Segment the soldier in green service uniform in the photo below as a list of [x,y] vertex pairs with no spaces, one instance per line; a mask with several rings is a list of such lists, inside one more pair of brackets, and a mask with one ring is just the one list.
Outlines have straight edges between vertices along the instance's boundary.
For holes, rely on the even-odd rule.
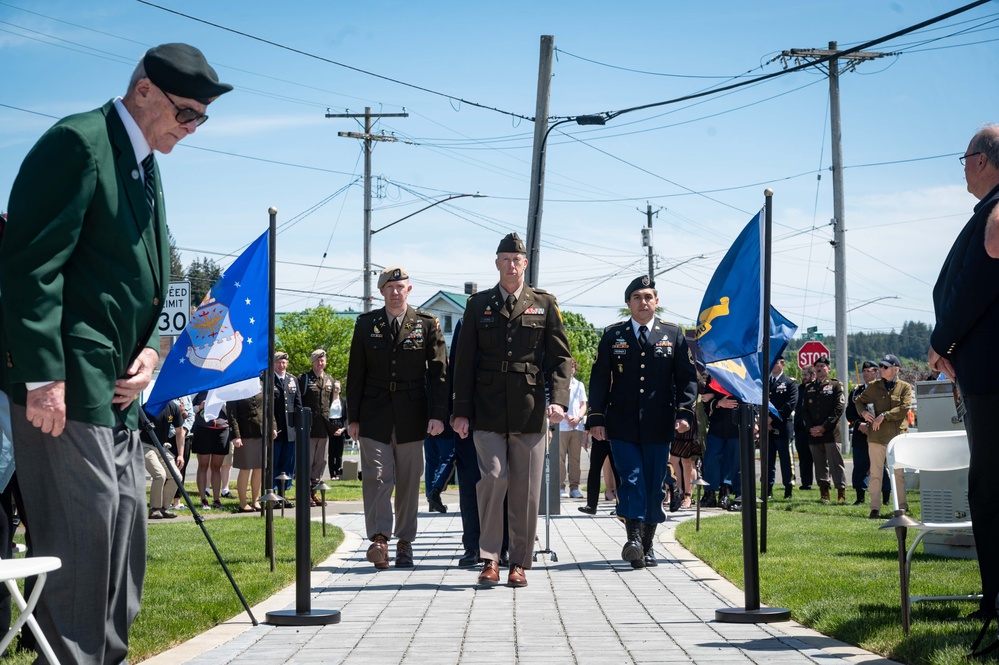
[[[499,582],[498,562],[503,539],[503,497],[508,497],[509,548],[510,562],[508,585],[515,587],[527,586],[525,568],[530,568],[537,526],[547,424],[561,422],[568,404],[571,355],[555,296],[524,284],[527,261],[525,246],[516,233],[510,233],[498,243],[496,265],[501,277],[497,286],[469,297],[465,310],[454,368],[454,430],[461,439],[467,438],[471,426],[481,474],[476,489],[481,529],[479,544],[484,566],[478,581],[488,586]],[[545,382],[549,386],[550,404],[546,406]]]
[[809,443],[816,470],[816,480],[819,485],[822,501],[830,502],[830,474],[838,492],[838,503],[846,503],[845,489],[846,485],[845,467],[840,448],[840,433],[839,422],[845,412],[845,391],[842,383],[829,376],[830,362],[828,357],[822,356],[814,362],[816,379],[805,387],[804,408],[803,420],[809,434]]
[[436,316],[408,306],[407,301],[412,285],[404,268],[388,267],[379,275],[378,287],[385,300],[385,307],[359,316],[354,329],[348,366],[347,385],[348,430],[351,437],[360,442],[363,499],[367,536],[372,541],[366,557],[378,570],[389,567],[388,542],[393,532],[392,494],[395,488],[395,534],[397,538],[395,566],[413,567],[412,542],[416,535],[420,481],[423,471],[423,441],[427,434],[436,435],[443,431],[448,407],[447,359],[445,343]]

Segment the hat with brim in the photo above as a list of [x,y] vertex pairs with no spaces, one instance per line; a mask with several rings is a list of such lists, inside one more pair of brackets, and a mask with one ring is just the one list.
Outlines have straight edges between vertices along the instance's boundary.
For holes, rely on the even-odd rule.
[[216,72],[208,63],[202,52],[195,47],[181,43],[169,43],[150,48],[143,57],[143,64],[147,77],[158,87],[165,92],[176,96],[195,100],[207,105],[219,96],[234,89],[231,85],[220,82]]

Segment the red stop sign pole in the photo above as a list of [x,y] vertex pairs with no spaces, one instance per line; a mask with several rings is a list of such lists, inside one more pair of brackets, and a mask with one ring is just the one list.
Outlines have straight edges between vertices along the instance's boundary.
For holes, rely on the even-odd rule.
[[822,343],[817,341],[808,341],[799,349],[798,356],[798,360],[799,368],[814,364],[817,359],[821,357],[830,357],[829,349]]

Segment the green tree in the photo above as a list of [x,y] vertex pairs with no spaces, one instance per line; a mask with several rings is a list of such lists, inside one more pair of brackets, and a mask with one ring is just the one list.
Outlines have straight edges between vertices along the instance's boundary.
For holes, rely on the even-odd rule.
[[172,281],[177,281],[184,280],[186,277],[180,254],[176,246],[176,242],[168,228],[168,235],[170,258],[170,277]]
[[321,304],[316,307],[302,311],[284,314],[276,328],[276,349],[289,353],[289,371],[297,375],[306,371],[311,367],[310,355],[313,350],[321,348],[327,351],[327,363],[326,372],[335,378],[344,381],[346,376],[350,346],[355,320],[349,317],[338,316],[329,305]]
[[601,333],[580,314],[568,311],[562,311],[562,317],[569,342],[570,350],[579,367],[576,378],[588,387],[592,365],[596,357],[596,353]]
[[197,307],[223,272],[215,261],[206,257],[194,259],[186,271],[187,278],[191,283],[191,302],[193,307]]

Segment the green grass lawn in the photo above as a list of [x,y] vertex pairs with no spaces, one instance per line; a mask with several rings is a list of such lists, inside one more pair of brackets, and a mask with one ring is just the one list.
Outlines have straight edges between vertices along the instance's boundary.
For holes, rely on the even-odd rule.
[[[791,609],[793,619],[824,634],[890,658],[915,665],[948,665],[968,662],[964,657],[982,625],[962,618],[978,606],[968,602],[923,602],[912,605],[912,630],[907,637],[902,631],[896,533],[892,530],[877,530],[885,522],[867,519],[868,506],[825,505],[818,501],[818,491],[801,492],[796,489],[794,499],[770,501],[768,516],[768,552],[759,556],[761,601],[766,605]],[[743,589],[743,567],[741,543],[741,517],[738,513],[703,519],[698,533],[692,520],[677,526],[677,538],[685,547],[727,579]],[[968,594],[980,592],[981,585],[976,561],[923,555],[921,545],[912,563],[911,593],[921,595]],[[918,492],[909,493],[912,512],[919,515]]]
[[[140,612],[131,630],[129,662],[143,660],[183,642],[245,611],[196,523],[158,522],[150,525],[145,584]],[[295,581],[295,522],[290,519],[275,518],[275,572],[270,572],[269,561],[264,555],[264,520],[256,516],[211,520],[205,524],[248,603],[253,606]],[[311,558],[313,567],[329,557],[343,539],[343,531],[327,524],[327,539],[321,536],[321,523],[310,522],[312,533]],[[4,662],[14,665],[26,665],[34,660],[34,652],[12,651],[13,656]]]

